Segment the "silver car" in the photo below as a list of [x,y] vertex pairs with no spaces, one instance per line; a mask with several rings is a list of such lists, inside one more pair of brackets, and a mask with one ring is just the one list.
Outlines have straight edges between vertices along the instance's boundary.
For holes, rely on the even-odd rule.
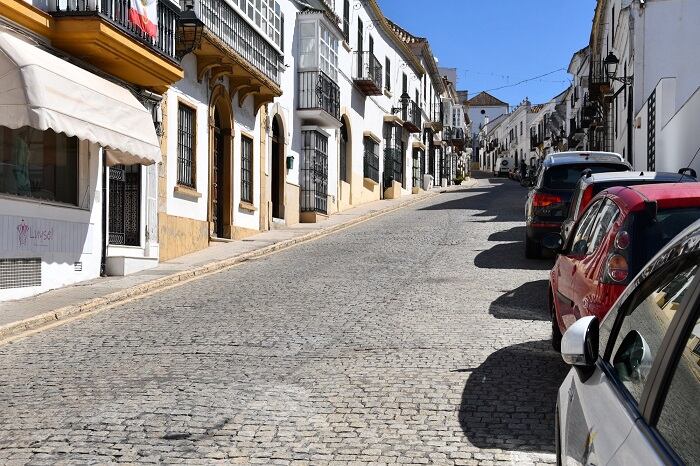
[[573,367],[559,389],[556,412],[556,451],[559,464],[576,465],[628,464],[633,465],[660,464],[700,464],[700,220],[685,230],[652,259],[626,290],[600,324],[596,317],[585,317],[573,324],[563,336],[561,350],[563,359]]

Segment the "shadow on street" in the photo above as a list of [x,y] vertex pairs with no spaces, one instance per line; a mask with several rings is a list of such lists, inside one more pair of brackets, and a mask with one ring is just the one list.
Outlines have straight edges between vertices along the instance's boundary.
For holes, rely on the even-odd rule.
[[514,242],[512,243],[503,243],[495,245],[489,249],[481,252],[474,259],[475,266],[479,268],[494,269],[512,269],[535,270],[548,270],[552,268],[552,260],[534,260],[526,259],[524,255],[525,249],[523,242]]
[[548,280],[538,280],[523,284],[517,288],[504,294],[491,303],[489,309],[489,313],[495,317],[501,319],[510,319],[533,320],[549,321],[550,317],[548,312],[547,295]]
[[492,234],[488,237],[488,241],[497,242],[512,242],[521,241],[525,238],[526,230],[526,226],[518,226],[507,230],[496,232]]
[[459,413],[459,423],[469,442],[479,448],[498,448],[511,451],[524,451],[550,453],[554,452],[554,422],[556,393],[568,370],[558,353],[552,351],[548,339],[514,345],[500,350],[490,355],[485,362],[470,374],[463,391]]

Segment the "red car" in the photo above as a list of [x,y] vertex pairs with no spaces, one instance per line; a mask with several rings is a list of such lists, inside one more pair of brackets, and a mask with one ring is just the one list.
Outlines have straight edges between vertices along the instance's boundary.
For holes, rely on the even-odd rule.
[[543,240],[543,245],[560,253],[550,274],[548,300],[552,321],[552,345],[559,351],[562,333],[580,317],[595,315],[601,321],[629,282],[658,251],[681,231],[700,218],[700,184],[690,183],[665,184],[609,188],[596,196],[575,224],[565,244],[561,234],[551,232]]

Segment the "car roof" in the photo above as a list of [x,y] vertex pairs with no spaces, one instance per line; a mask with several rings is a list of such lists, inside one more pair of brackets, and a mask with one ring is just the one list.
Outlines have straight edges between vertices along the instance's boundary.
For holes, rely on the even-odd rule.
[[[618,298],[616,306],[627,301],[631,294],[635,292],[639,285],[649,277],[668,264],[680,256],[695,253],[700,250],[700,219],[681,232],[656,254],[630,283],[625,290],[622,295]],[[616,313],[611,312],[607,315],[613,315]]]
[[605,190],[597,195],[614,197],[616,202],[619,205],[629,211],[637,211],[643,209],[645,201],[655,201],[660,209],[667,209],[700,206],[700,183],[666,183],[662,184],[657,184],[635,185],[623,187],[613,187]]
[[661,182],[690,182],[697,181],[694,177],[687,175],[682,175],[678,173],[668,172],[636,171],[618,172],[613,172],[595,173],[582,177],[582,183],[591,184],[619,181],[632,181],[636,180],[645,181],[651,181],[653,180]]
[[619,154],[606,152],[562,152],[560,153],[550,154],[546,156],[543,163],[545,167],[574,164],[588,163],[608,163],[618,165],[624,165],[632,168]]

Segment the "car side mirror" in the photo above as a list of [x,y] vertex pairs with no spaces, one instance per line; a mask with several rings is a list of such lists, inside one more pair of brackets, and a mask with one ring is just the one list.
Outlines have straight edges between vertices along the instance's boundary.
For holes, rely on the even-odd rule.
[[545,248],[553,251],[558,252],[562,250],[564,245],[564,241],[562,235],[556,232],[552,232],[545,235],[542,239],[542,244]]
[[597,317],[593,316],[587,316],[578,320],[572,325],[568,329],[563,335],[561,343],[561,353],[562,357],[566,363],[575,366],[590,368],[594,366],[599,354],[599,322]]

